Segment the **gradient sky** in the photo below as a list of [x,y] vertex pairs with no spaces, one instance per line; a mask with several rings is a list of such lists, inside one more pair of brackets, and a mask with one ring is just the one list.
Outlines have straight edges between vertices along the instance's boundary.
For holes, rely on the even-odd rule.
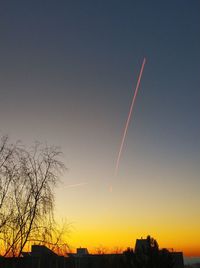
[[[200,0],[172,0],[166,1],[150,0],[132,0],[120,1],[116,0],[52,1],[2,0],[0,7],[0,133],[9,135],[12,141],[20,139],[28,146],[37,140],[60,146],[64,154],[64,161],[68,169],[63,178],[63,184],[56,189],[56,214],[58,218],[66,218],[73,225],[68,241],[72,247],[84,246],[92,249],[102,246],[111,248],[133,246],[136,238],[150,234],[157,239],[160,246],[182,250],[187,255],[200,255],[200,216],[199,212],[200,202],[200,119]],[[124,147],[117,177],[114,176],[115,164],[124,127],[142,61],[145,55],[147,60],[139,92]],[[112,180],[113,192],[109,193],[109,185]],[[75,184],[82,184],[72,187],[68,187]]]

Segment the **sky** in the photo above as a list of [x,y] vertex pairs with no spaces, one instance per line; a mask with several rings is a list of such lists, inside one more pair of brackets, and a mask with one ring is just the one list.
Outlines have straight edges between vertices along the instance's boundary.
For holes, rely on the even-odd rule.
[[[149,234],[157,239],[160,246],[183,251],[186,256],[200,256],[199,208],[200,204],[200,171],[200,125],[199,121],[200,111],[200,51],[200,0],[171,0],[167,1],[129,0],[124,1],[114,0],[57,1],[33,0],[2,0],[0,6],[0,135],[8,134],[12,141],[20,140],[29,146],[35,141],[60,146],[67,170],[62,176],[62,182],[55,191],[56,215],[57,219],[67,219],[71,230],[67,239],[71,247],[88,247],[91,251],[98,247],[119,248],[134,247],[136,238],[144,237]],[[120,161],[118,175],[113,175],[123,131],[141,66],[144,57],[147,59]],[[111,182],[113,190],[109,191]]]

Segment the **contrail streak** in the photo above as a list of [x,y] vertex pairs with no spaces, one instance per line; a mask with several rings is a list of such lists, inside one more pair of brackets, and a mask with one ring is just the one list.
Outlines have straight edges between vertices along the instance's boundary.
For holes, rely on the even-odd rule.
[[67,188],[78,187],[83,186],[89,184],[86,182],[82,182],[84,183],[79,183],[75,184],[67,185],[64,187]]
[[115,170],[115,175],[117,175],[120,161],[121,154],[123,149],[123,147],[127,132],[131,117],[133,108],[134,106],[138,91],[142,75],[146,61],[146,58],[144,58],[143,61],[140,71],[137,83],[134,94],[130,108],[129,112],[125,126],[122,138],[118,155]]

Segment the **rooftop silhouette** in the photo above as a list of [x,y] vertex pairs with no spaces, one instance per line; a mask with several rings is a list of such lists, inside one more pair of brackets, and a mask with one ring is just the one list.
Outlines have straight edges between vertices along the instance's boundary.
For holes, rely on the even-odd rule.
[[26,268],[30,267],[39,268],[51,268],[53,267],[66,268],[126,268],[183,268],[184,266],[183,256],[182,252],[171,252],[166,249],[160,249],[156,240],[149,236],[144,239],[137,239],[135,245],[135,249],[127,248],[127,250],[121,253],[115,254],[90,254],[86,248],[77,248],[76,253],[70,253],[65,256],[60,256],[55,253],[44,245],[33,245],[30,252],[23,252],[22,257],[14,258],[0,258],[0,267],[13,268],[13,267],[20,268]]

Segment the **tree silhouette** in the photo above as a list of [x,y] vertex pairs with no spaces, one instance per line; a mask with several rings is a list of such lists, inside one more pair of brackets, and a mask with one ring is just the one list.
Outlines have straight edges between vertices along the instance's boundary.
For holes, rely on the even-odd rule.
[[59,176],[65,167],[60,160],[61,152],[55,147],[42,146],[41,144],[37,143],[28,150],[24,146],[17,144],[14,145],[9,143],[8,137],[2,137],[0,147],[0,243],[5,252],[0,252],[5,256],[20,256],[25,247],[32,242],[47,243],[54,245],[59,244],[62,236],[63,230],[57,230],[54,218],[54,193],[53,191],[59,180]]

